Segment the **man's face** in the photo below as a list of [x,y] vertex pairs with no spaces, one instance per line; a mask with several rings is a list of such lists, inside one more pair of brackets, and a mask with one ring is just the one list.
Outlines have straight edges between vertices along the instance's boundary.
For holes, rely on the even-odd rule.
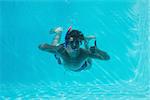
[[79,41],[80,40],[75,39],[72,37],[70,37],[68,45],[72,48],[71,49],[75,50],[79,49],[80,46]]
[[[67,47],[67,51],[70,56],[73,57],[77,57],[79,53],[79,48],[75,48],[74,46],[68,45]],[[76,49],[73,49],[74,48]]]
[[67,52],[68,52],[70,56],[75,57],[77,57],[79,53],[79,49],[80,45],[79,47],[79,41],[77,40],[73,40],[73,37],[70,37],[69,42],[67,46]]

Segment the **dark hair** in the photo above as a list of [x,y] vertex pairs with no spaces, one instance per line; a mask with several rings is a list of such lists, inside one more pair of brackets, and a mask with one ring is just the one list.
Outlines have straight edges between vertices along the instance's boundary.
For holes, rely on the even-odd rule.
[[84,41],[84,36],[83,35],[80,31],[76,30],[71,30],[69,33],[68,31],[65,37],[65,41],[66,45],[68,44],[70,37],[73,37],[74,39],[80,41],[78,42],[82,42],[83,39]]

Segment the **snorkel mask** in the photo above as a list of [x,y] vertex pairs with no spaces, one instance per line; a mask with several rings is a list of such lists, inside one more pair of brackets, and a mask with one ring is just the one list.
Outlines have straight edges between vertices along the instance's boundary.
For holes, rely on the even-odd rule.
[[83,35],[80,31],[76,30],[72,30],[72,27],[69,27],[69,28],[66,35],[65,40],[65,46],[68,47],[68,46],[72,48],[70,49],[77,50],[78,50],[81,44],[82,44],[82,40],[84,40],[84,36]]

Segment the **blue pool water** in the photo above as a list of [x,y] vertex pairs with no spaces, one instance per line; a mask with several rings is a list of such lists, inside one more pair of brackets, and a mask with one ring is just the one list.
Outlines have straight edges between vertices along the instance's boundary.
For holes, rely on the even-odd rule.
[[[150,54],[149,52],[150,46],[149,13],[150,8],[148,0],[136,0],[130,1],[120,0],[108,0],[104,1],[100,0],[62,0],[50,1],[46,0],[42,1],[18,1],[10,0],[2,1],[0,3],[0,99],[14,100],[12,99],[23,100],[33,99],[37,100],[41,99],[48,100],[116,100],[150,100]],[[79,72],[66,71],[63,66],[58,65],[53,55],[39,50],[38,45],[42,43],[50,43],[52,40],[54,35],[49,35],[49,30],[55,27],[62,26],[64,29],[61,41],[63,42],[66,31],[70,25],[75,29],[82,31],[85,35],[95,35],[97,39],[97,44],[99,48],[105,51],[110,55],[111,59],[108,61],[93,60],[93,64],[90,70]]]

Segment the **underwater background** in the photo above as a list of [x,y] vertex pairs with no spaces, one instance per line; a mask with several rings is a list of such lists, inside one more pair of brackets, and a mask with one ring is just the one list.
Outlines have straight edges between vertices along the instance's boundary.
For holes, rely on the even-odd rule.
[[[1,0],[0,3],[0,99],[3,100],[27,100],[31,99],[42,100],[150,100],[150,52],[149,54],[150,46],[150,33],[149,24],[150,4],[149,0],[77,0],[31,0],[33,1],[25,0]],[[65,70],[63,66],[58,64],[53,54],[46,53],[38,49],[39,44],[44,43],[51,43],[51,42],[55,34],[49,34],[49,29],[60,26],[64,29],[61,43],[64,43],[64,37],[69,26],[79,30],[86,35],[95,35],[97,39],[97,44],[99,48],[107,52],[111,58],[109,61],[93,60],[92,68],[88,70],[79,72],[74,72],[67,70]]]

